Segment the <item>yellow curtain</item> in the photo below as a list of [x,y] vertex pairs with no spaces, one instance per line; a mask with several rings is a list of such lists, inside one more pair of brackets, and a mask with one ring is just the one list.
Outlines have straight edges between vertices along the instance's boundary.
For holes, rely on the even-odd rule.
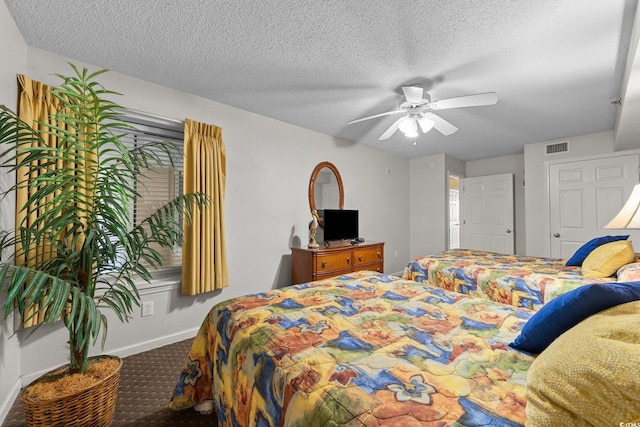
[[223,288],[228,286],[228,277],[224,215],[224,203],[226,176],[226,151],[222,139],[222,128],[186,119],[184,131],[184,194],[199,192],[207,194],[210,199],[209,205],[201,211],[194,209],[193,220],[189,227],[185,223],[182,256],[182,292],[186,295],[195,295]]
[[[35,81],[24,75],[18,75],[18,116],[40,134],[43,146],[57,149],[63,141],[50,133],[51,129],[44,124],[54,124],[61,128],[69,128],[63,123],[55,123],[55,115],[64,108],[63,103],[51,93],[51,87],[41,82]],[[29,185],[39,172],[31,170],[27,167],[17,169],[16,179],[18,183],[16,194],[16,229],[33,227],[35,219],[43,215],[45,207],[41,206],[35,207],[27,205],[29,199],[38,189]],[[98,151],[91,153],[84,149],[79,149],[72,161],[72,153],[67,153],[66,166],[61,158],[56,164],[47,165],[49,169],[56,168],[61,169],[72,164],[74,172],[80,179],[82,188],[75,188],[74,191],[84,191],[86,196],[84,209],[89,204],[95,189],[95,169],[98,163]],[[16,265],[34,267],[55,256],[53,246],[43,241],[38,245],[33,243],[28,247],[24,247],[21,242],[17,241],[15,253]],[[33,326],[41,323],[44,317],[44,313],[38,313],[38,304],[26,308],[23,323],[25,327]],[[69,129],[78,133],[78,140],[86,139],[82,145],[90,147],[91,129]],[[75,242],[76,248],[80,249],[84,241],[84,236],[68,236],[68,243]],[[55,201],[56,194],[49,196],[48,202]],[[32,145],[37,146],[38,142],[34,141]],[[18,156],[26,156],[25,152]]]
[[[18,105],[18,116],[35,130],[40,131],[45,129],[40,123],[50,123],[50,118],[61,106],[59,101],[51,95],[49,86],[45,84],[31,79],[23,75],[18,75],[18,90],[19,94]],[[20,227],[29,227],[40,213],[37,209],[31,209],[25,206],[30,195],[36,189],[31,189],[24,185],[20,185],[16,192],[16,230]],[[45,245],[38,247],[32,246],[25,249],[18,240],[16,245],[15,260],[17,265],[34,266],[38,263],[51,257],[51,246]],[[35,314],[38,307],[29,307],[25,313],[24,320],[24,326],[28,327],[41,323],[42,318]],[[57,142],[55,137],[41,132],[42,137],[48,146],[55,147]],[[17,171],[17,182],[23,181],[29,172],[27,167]],[[32,171],[30,178],[34,178]]]

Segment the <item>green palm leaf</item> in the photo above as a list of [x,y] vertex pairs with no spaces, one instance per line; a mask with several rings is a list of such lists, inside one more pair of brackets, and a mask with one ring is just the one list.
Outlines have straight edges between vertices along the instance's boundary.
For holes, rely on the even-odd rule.
[[[162,255],[152,246],[173,247],[182,243],[182,220],[189,222],[195,209],[201,210],[210,201],[201,194],[182,195],[169,202],[134,227],[129,226],[130,207],[139,195],[135,185],[137,177],[166,163],[171,167],[181,152],[175,145],[162,141],[152,142],[130,150],[122,143],[123,131],[132,127],[118,119],[123,107],[107,99],[120,94],[106,89],[95,80],[107,70],[92,72],[71,65],[75,73],[70,76],[57,75],[64,82],[51,91],[63,106],[51,124],[38,123],[44,130],[38,133],[4,106],[0,106],[0,157],[6,170],[17,173],[17,183],[1,196],[21,188],[30,188],[25,205],[16,207],[25,213],[37,208],[37,217],[17,225],[15,232],[0,239],[0,251],[18,244],[16,256],[26,256],[25,264],[17,265],[4,261],[0,269],[0,289],[6,293],[5,316],[15,309],[24,317],[39,316],[46,325],[62,319],[69,332],[71,368],[85,372],[89,346],[102,334],[102,344],[106,338],[107,321],[101,309],[112,309],[120,321],[127,321],[132,311],[141,301],[135,282],[151,279],[150,269],[162,267]],[[47,247],[48,257],[36,257],[20,248]],[[43,136],[57,140],[56,148],[45,145]],[[35,303],[37,307],[35,314],[28,314]]]

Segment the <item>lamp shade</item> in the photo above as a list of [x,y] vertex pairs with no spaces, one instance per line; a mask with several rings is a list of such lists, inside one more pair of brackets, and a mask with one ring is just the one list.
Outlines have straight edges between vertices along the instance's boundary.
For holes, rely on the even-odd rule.
[[398,126],[398,129],[400,129],[400,132],[404,133],[405,135],[409,133],[412,134],[416,132],[417,130],[416,122],[413,117],[409,116],[404,117]]
[[608,229],[623,228],[634,229],[640,229],[640,183],[635,185],[631,194],[627,201],[618,213],[605,227]]
[[427,117],[421,117],[418,121],[423,133],[427,133],[428,132],[434,127],[435,123],[435,122]]
[[415,119],[411,116],[407,116],[399,123],[399,129],[408,137],[418,137],[417,130],[417,124]]

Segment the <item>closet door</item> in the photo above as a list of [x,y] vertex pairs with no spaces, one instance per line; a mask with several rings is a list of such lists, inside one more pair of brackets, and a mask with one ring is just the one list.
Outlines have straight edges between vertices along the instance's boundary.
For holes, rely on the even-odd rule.
[[462,213],[461,236],[461,247],[467,249],[475,249],[506,254],[514,254],[514,207],[513,174],[502,174],[497,175],[460,179],[461,190],[460,207]]
[[622,206],[638,181],[638,155],[613,156],[596,159],[550,164],[549,169],[550,245],[550,256],[554,258],[569,258],[583,244],[594,237],[610,234],[623,234],[622,230],[606,230],[602,228],[612,219]]

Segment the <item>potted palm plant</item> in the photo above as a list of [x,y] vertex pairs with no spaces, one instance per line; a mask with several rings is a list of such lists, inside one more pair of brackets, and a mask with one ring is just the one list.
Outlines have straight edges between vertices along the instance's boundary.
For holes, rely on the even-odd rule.
[[[29,189],[25,204],[18,202],[17,211],[25,219],[16,224],[16,230],[4,236],[0,242],[0,253],[7,248],[16,253],[14,259],[0,262],[0,290],[5,292],[4,316],[15,310],[26,320],[38,318],[42,325],[62,321],[68,331],[69,363],[60,373],[85,375],[93,360],[87,355],[101,335],[103,346],[107,335],[107,321],[103,309],[112,309],[120,321],[127,321],[140,300],[136,282],[150,280],[152,269],[162,266],[162,257],[156,247],[173,247],[182,242],[182,220],[188,221],[193,210],[202,208],[208,201],[201,193],[178,196],[133,227],[130,220],[130,206],[139,193],[135,183],[138,176],[168,161],[172,163],[180,151],[170,143],[158,141],[131,150],[122,143],[123,130],[131,126],[119,119],[123,108],[111,100],[118,94],[105,88],[95,80],[105,69],[92,73],[72,65],[74,72],[71,76],[57,75],[63,80],[51,93],[62,104],[50,124],[40,123],[41,130],[37,132],[6,107],[0,105],[0,156],[5,172],[16,173],[16,184],[2,195],[23,188]],[[59,419],[45,422],[84,425],[109,425],[115,408],[115,403],[107,410],[80,408],[86,412],[112,412],[106,422],[63,413]],[[37,404],[42,413],[52,411],[43,404]],[[97,392],[91,391],[88,399],[96,401]],[[55,403],[55,407],[73,406]],[[31,415],[24,411],[28,421]]]

